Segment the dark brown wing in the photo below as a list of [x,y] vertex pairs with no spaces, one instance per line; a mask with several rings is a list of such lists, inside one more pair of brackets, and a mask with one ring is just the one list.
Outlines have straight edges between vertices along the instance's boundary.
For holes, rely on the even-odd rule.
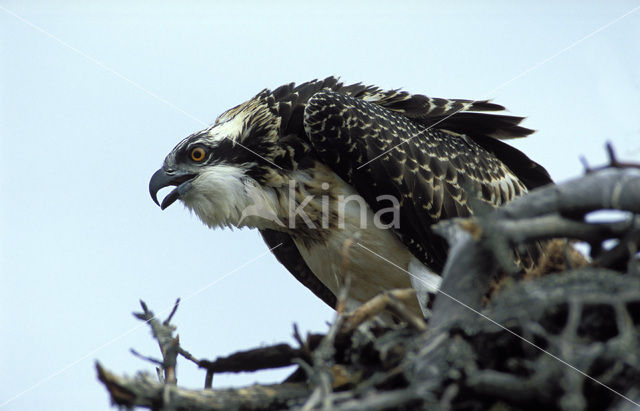
[[546,170],[519,151],[498,140],[521,138],[530,135],[534,131],[519,125],[524,118],[496,113],[505,110],[503,106],[485,100],[451,99],[435,98],[398,90],[382,90],[377,87],[358,83],[344,86],[335,76],[321,80],[315,80],[298,85],[292,83],[279,87],[270,93],[271,105],[281,118],[280,131],[281,136],[294,135],[304,135],[304,111],[309,100],[312,96],[324,90],[333,91],[375,104],[398,114],[416,124],[429,128],[449,131],[465,135],[487,151],[493,154],[501,161],[530,189],[552,182]]
[[[447,246],[443,240],[431,231],[431,225],[441,219],[470,215],[473,211],[466,200],[472,194],[494,208],[526,192],[527,187],[550,181],[545,170],[517,150],[492,138],[491,134],[501,132],[518,133],[508,127],[517,127],[518,120],[505,120],[505,116],[498,116],[495,125],[490,124],[491,116],[482,112],[474,124],[469,115],[461,116],[461,123],[455,123],[456,113],[446,119],[447,129],[439,129],[439,124],[429,128],[431,122],[430,115],[445,116],[456,112],[450,107],[436,110],[432,99],[425,98],[423,105],[429,109],[418,116],[418,104],[410,104],[406,110],[388,94],[371,89],[366,89],[353,95],[327,90],[317,92],[307,103],[304,114],[305,131],[318,156],[343,179],[354,187],[375,212],[389,206],[389,202],[378,202],[378,196],[391,195],[399,201],[400,226],[396,232],[413,254],[431,269],[440,272],[446,259]],[[518,178],[519,168],[531,169],[530,163],[535,165],[530,184],[526,184]],[[487,102],[478,102],[478,109],[497,110],[503,108]],[[442,100],[444,105],[467,104],[470,108],[476,103],[459,100]],[[485,129],[474,135],[470,127],[479,124],[485,124]],[[411,103],[411,98],[397,92],[386,92],[401,96],[400,100]],[[515,171],[506,166],[507,162],[514,163]],[[529,161],[525,164],[518,164],[524,159]]]

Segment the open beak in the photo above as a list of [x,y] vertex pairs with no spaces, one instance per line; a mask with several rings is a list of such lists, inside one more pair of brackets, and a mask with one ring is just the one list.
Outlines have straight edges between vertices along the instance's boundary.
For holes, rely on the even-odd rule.
[[[188,187],[184,186],[197,175],[179,171],[168,172],[163,168],[161,168],[153,174],[149,183],[149,190],[152,200],[164,210],[172,204],[179,198],[181,193]],[[158,191],[163,188],[169,186],[177,186],[163,200],[161,204],[158,202],[157,195]]]

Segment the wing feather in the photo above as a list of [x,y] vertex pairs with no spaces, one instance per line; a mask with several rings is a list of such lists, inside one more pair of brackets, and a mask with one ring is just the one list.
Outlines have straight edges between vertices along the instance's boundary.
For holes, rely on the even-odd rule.
[[[400,201],[400,227],[397,232],[413,254],[430,268],[440,271],[445,261],[447,247],[443,240],[431,231],[431,225],[440,219],[470,215],[472,211],[467,200],[470,190],[484,202],[495,207],[526,191],[528,186],[498,157],[512,157],[538,167],[529,177],[531,185],[550,181],[547,172],[514,148],[493,143],[490,132],[503,127],[515,127],[520,120],[497,116],[497,124],[478,131],[483,144],[476,143],[474,134],[469,134],[468,138],[457,133],[475,124],[489,122],[485,116],[475,120],[469,112],[457,126],[454,120],[460,114],[454,114],[448,119],[450,132],[429,126],[429,113],[440,116],[466,105],[472,107],[476,102],[420,98],[403,93],[386,95],[374,89],[366,89],[355,96],[332,90],[323,90],[316,93],[307,102],[304,114],[305,131],[319,158],[360,193],[375,212],[384,206],[378,204],[376,198],[381,195],[392,195]],[[478,102],[478,106],[488,110],[497,110],[503,107],[486,102]],[[402,102],[410,104],[403,109]],[[420,110],[424,110],[422,116],[417,115]]]

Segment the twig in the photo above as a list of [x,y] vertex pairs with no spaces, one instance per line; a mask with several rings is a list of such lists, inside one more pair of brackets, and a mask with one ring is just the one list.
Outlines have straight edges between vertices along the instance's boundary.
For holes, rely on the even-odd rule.
[[640,245],[640,216],[634,216],[630,228],[626,234],[621,237],[618,244],[611,249],[601,253],[594,262],[594,265],[621,270],[626,269],[626,263],[631,257],[631,260]]
[[177,298],[172,309],[172,310],[169,315],[165,320],[162,325],[169,326],[170,322],[174,315],[176,313],[179,306],[180,300],[180,298]]
[[141,359],[149,362],[153,364],[161,367],[164,363],[162,361],[149,356],[146,356],[139,353],[135,350],[130,348],[130,352],[135,356]]
[[344,283],[338,294],[337,312],[334,321],[326,335],[312,354],[313,368],[305,368],[311,381],[315,387],[311,395],[302,408],[305,411],[313,409],[322,402],[322,408],[328,410],[332,408],[332,404],[331,397],[333,377],[331,372],[331,368],[335,351],[335,339],[341,327],[344,320],[344,309],[349,290],[351,283],[351,277],[347,274],[344,278]]
[[418,316],[408,309],[404,302],[393,293],[391,292],[385,292],[385,295],[388,296],[388,305],[392,312],[394,312],[398,317],[404,321],[411,327],[416,330],[421,331],[427,330],[426,323],[423,318]]
[[294,359],[302,356],[301,351],[293,348],[287,344],[277,344],[277,345],[237,352],[229,356],[217,358],[215,361],[204,360],[200,360],[198,364],[200,368],[204,368],[212,372],[238,372],[255,371],[265,369],[284,367],[294,364]]
[[[345,316],[343,324],[340,330],[340,334],[349,334],[360,325],[381,313],[391,305],[393,300],[404,303],[412,301],[416,298],[414,289],[402,289],[400,290],[394,290],[386,291],[378,295],[366,302],[350,313]],[[398,314],[405,317],[408,323],[412,323],[419,330],[421,327],[415,319],[415,315],[407,316],[398,310]],[[424,320],[420,319],[419,323],[424,324]],[[408,314],[410,312],[406,310]]]
[[[157,341],[163,357],[162,366],[164,374],[164,383],[175,385],[177,381],[176,369],[177,365],[177,356],[180,350],[179,337],[174,338],[173,333],[176,328],[170,322],[178,307],[180,299],[177,299],[172,311],[166,320],[161,323],[155,317],[152,311],[149,310],[145,302],[141,300],[140,303],[143,313],[134,313],[135,317],[146,322],[150,326],[154,337]],[[150,357],[137,355],[148,360]]]
[[182,357],[194,363],[195,364],[199,364],[200,360],[199,360],[192,355],[192,354],[181,347],[179,347],[178,352]]
[[212,388],[212,384],[214,375],[214,372],[211,370],[207,370],[205,378],[205,382],[204,387],[206,389],[208,389]]

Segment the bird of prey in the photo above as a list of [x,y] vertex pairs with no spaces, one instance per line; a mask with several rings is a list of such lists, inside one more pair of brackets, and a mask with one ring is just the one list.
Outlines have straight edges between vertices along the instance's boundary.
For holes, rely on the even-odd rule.
[[[438,220],[474,214],[472,197],[492,207],[497,207],[551,180],[545,169],[518,150],[499,140],[528,136],[533,131],[519,125],[523,118],[499,113],[504,107],[488,101],[435,98],[360,84],[344,85],[334,77],[296,85],[292,83],[271,90],[265,89],[249,100],[221,114],[212,126],[186,137],[167,156],[162,167],[152,176],[149,186],[151,197],[163,210],[179,199],[209,227],[256,227],[277,259],[301,282],[330,306],[335,307],[337,294],[348,272],[351,279],[347,304],[355,306],[384,290],[411,286],[422,291],[435,291],[447,256],[447,243],[430,229]],[[176,186],[159,205],[156,193],[166,186]],[[424,312],[425,296],[412,309]]]

